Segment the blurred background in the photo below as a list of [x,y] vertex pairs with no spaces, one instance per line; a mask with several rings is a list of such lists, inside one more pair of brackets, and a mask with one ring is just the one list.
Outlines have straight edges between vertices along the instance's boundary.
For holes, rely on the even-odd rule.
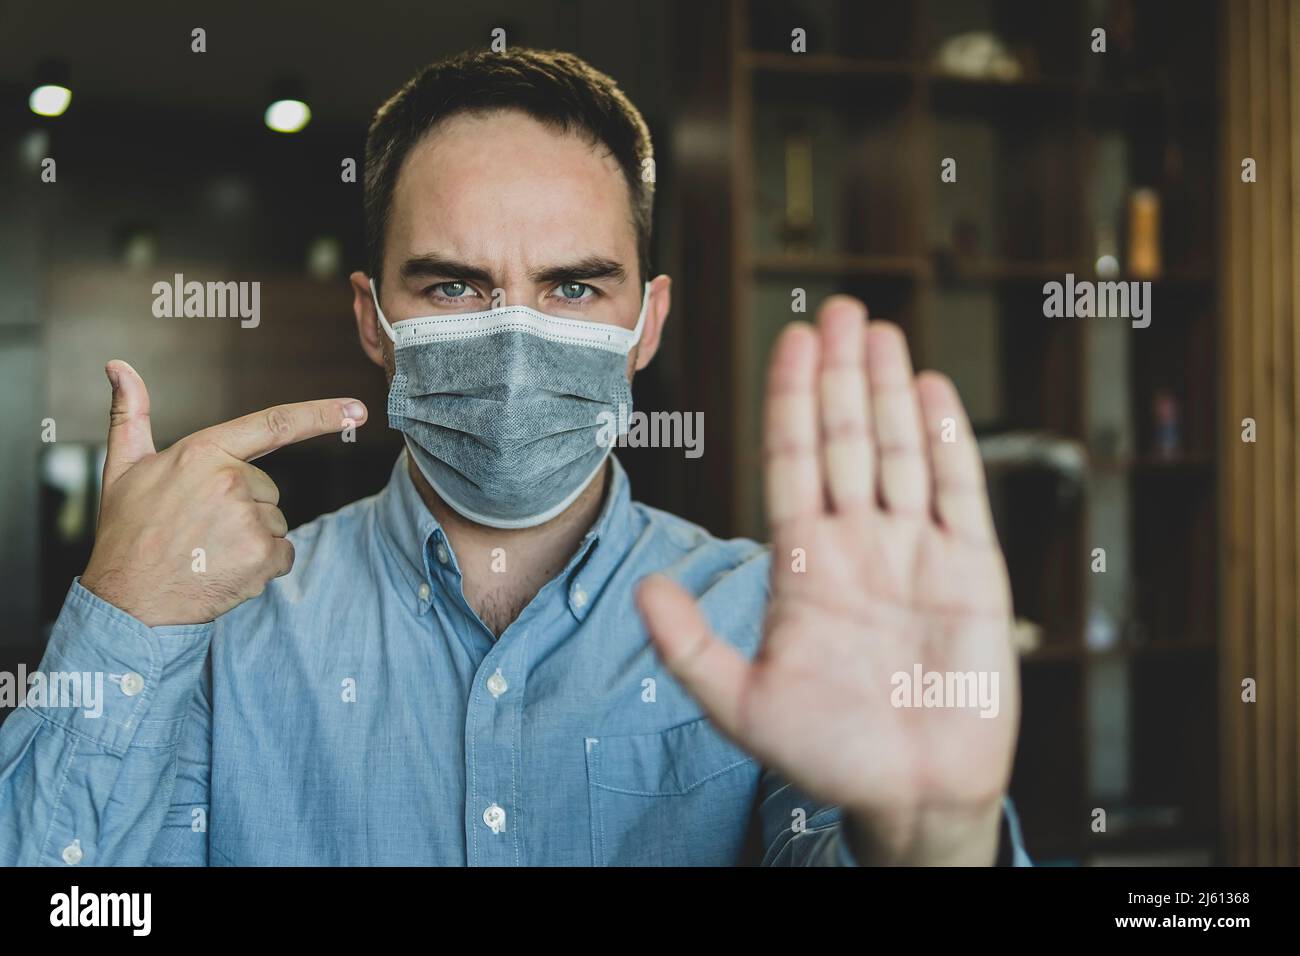
[[[638,408],[705,412],[704,456],[652,449],[620,451],[638,497],[729,536],[765,537],[758,464],[762,372],[777,330],[834,291],[851,292],[906,330],[918,363],[953,375],[978,429],[1014,590],[1025,705],[1013,789],[1034,859],[1063,865],[1297,863],[1297,633],[1296,310],[1300,289],[1300,10],[1289,0],[668,0],[509,0],[485,3],[249,4],[62,4],[4,0],[0,23],[0,671],[36,666],[71,579],[83,569],[92,542],[109,393],[101,368],[113,356],[131,361],[150,386],[159,448],[199,428],[277,403],[349,393],[367,400],[373,419],[356,437],[366,455],[329,440],[310,441],[265,459],[294,526],[382,487],[400,445],[386,425],[384,380],[357,347],[345,275],[362,264],[361,186],[341,175],[349,157],[360,167],[372,111],[422,65],[446,53],[487,46],[498,27],[510,44],[571,50],[613,76],[645,115],[657,148],[656,270],[674,276],[674,303],[663,352],[635,384]],[[1152,282],[1151,326],[1136,329],[1124,318],[1044,318],[1044,285],[1075,279]],[[262,320],[154,318],[154,282],[260,281]]]

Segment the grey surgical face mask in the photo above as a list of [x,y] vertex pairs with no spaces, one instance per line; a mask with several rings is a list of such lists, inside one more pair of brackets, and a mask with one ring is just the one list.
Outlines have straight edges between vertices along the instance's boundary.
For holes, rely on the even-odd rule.
[[446,504],[470,521],[496,528],[524,528],[539,525],[562,513],[593,479],[611,450],[607,422],[619,420],[620,403],[631,413],[631,393],[626,371],[627,355],[640,339],[648,305],[649,283],[645,287],[636,329],[548,315],[523,306],[412,318],[391,326],[383,314],[372,279],[371,289],[381,325],[394,344],[395,374],[389,390],[389,426],[403,432],[409,453],[432,488]]

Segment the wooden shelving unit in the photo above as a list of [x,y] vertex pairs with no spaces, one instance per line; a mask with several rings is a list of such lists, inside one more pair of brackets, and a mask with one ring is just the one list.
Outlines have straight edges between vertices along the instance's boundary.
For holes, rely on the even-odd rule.
[[[1023,658],[1024,710],[1013,786],[1031,851],[1041,859],[1088,862],[1110,852],[1217,851],[1216,665],[1216,300],[1215,194],[1217,6],[1210,0],[1157,0],[1131,5],[1132,29],[1113,33],[1104,57],[1089,51],[1092,6],[1082,0],[924,0],[886,5],[840,0],[730,0],[724,28],[683,55],[708,66],[683,93],[693,125],[712,123],[727,143],[724,189],[700,204],[704,179],[717,190],[719,169],[700,173],[683,164],[690,220],[706,224],[682,246],[683,267],[705,252],[732,283],[725,293],[679,289],[685,321],[723,312],[700,327],[715,347],[725,342],[732,360],[701,399],[716,421],[729,421],[730,496],[711,502],[733,532],[764,539],[759,454],[762,378],[771,343],[790,315],[791,288],[806,289],[810,314],[825,293],[850,292],[906,331],[918,366],[949,370],[967,397],[978,432],[1035,429],[1079,444],[1091,462],[1081,489],[1063,496],[1060,478],[1040,469],[996,469],[990,478],[1019,614],[1041,626],[1044,644]],[[1043,282],[1097,278],[1098,225],[1112,222],[1124,264],[1122,209],[1098,206],[1118,153],[1126,188],[1153,187],[1162,198],[1162,272],[1152,285],[1154,323],[1117,339],[1097,324],[1124,320],[1043,318]],[[781,242],[782,131],[794,125],[813,141],[816,234],[800,249]],[[935,67],[935,51],[947,36],[970,29],[992,29],[1021,60],[1025,75],[1013,82],[952,78]],[[1123,557],[1124,639],[1100,653],[1087,644],[1089,616],[1110,585],[1089,570],[1094,546]],[[1156,455],[1151,411],[1157,390],[1169,390],[1181,411],[1181,447],[1172,455]],[[1094,807],[1157,822],[1109,838],[1090,829]],[[1122,406],[1128,423],[1127,448],[1105,448],[1098,408]],[[976,252],[957,256],[944,252],[953,225],[974,209]],[[1118,712],[1125,714],[1121,763],[1097,750]],[[808,53],[788,53],[792,28],[807,30]],[[940,182],[940,161],[957,157],[958,183]],[[1096,792],[1106,764],[1123,791]],[[1126,525],[1107,516],[1117,507],[1129,516]],[[683,20],[699,8],[681,4]]]

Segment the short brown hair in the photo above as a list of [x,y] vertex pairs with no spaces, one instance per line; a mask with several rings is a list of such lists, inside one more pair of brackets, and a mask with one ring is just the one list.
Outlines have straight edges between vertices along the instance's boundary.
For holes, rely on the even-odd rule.
[[642,281],[648,278],[654,183],[642,177],[643,163],[653,159],[652,144],[644,118],[612,79],[571,53],[520,48],[500,53],[481,51],[460,54],[429,64],[377,110],[367,136],[364,183],[366,250],[371,275],[378,283],[383,260],[386,232],[396,180],[404,160],[416,143],[440,122],[459,113],[485,113],[515,108],[562,132],[576,132],[607,149],[621,167],[632,197],[632,222],[637,236],[638,264]]

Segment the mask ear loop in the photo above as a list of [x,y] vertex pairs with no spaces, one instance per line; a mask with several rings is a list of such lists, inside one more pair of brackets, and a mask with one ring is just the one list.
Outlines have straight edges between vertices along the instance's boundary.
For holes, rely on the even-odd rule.
[[650,290],[650,285],[647,281],[644,285],[643,299],[637,323],[632,333],[632,338],[629,346],[629,350],[637,345],[641,337],[648,309],[648,301]]
[[382,309],[379,304],[373,278],[369,279],[370,288],[380,324],[390,339],[395,343],[396,337],[394,330],[385,317]]

